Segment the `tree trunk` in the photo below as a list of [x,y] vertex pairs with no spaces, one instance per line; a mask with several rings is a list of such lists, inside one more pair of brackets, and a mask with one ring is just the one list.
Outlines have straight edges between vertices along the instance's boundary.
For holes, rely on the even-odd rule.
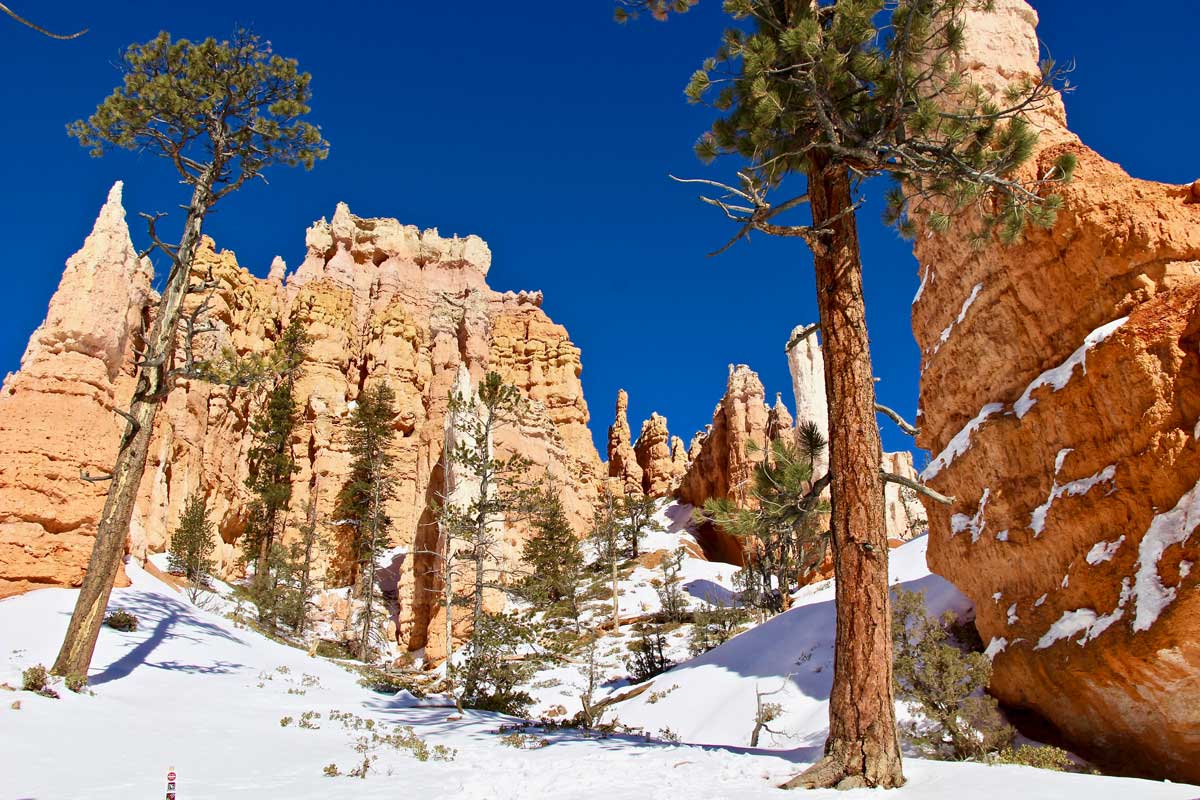
[[904,783],[895,722],[887,544],[880,473],[882,451],[874,405],[874,386],[865,316],[860,253],[849,177],[844,167],[831,166],[817,158],[808,178],[814,227],[832,231],[813,249],[829,411],[829,451],[832,486],[831,523],[835,575],[837,620],[833,682],[830,698],[830,727],[824,757],[785,787],[898,787]]
[[168,370],[175,348],[175,336],[188,286],[189,274],[199,240],[202,222],[212,200],[211,183],[214,171],[210,166],[195,187],[177,254],[160,300],[154,322],[147,337],[143,363],[139,368],[127,426],[121,440],[106,501],[98,525],[93,549],[76,604],[61,649],[51,671],[58,676],[87,675],[117,571],[122,559],[137,493],[145,468],[153,425],[159,405],[168,391]]

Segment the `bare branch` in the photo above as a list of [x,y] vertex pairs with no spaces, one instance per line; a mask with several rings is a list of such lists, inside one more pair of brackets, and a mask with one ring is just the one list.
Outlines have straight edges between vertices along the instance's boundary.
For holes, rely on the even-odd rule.
[[894,421],[901,429],[905,433],[913,437],[917,436],[920,432],[918,428],[910,424],[897,412],[890,408],[879,403],[875,403],[875,410],[885,415]]
[[54,33],[20,16],[9,8],[4,4],[0,2],[0,12],[3,12],[16,21],[50,38],[58,40],[69,40],[77,38],[87,33],[88,29],[83,29],[75,33],[63,35]]
[[953,505],[956,501],[956,497],[943,495],[927,487],[919,482],[882,470],[881,471],[881,476],[884,482],[897,484],[903,486],[926,496],[939,503],[946,505]]
[[789,340],[785,346],[785,352],[789,351],[794,347],[806,339],[813,334],[820,330],[820,323],[812,323],[796,334]]
[[92,475],[81,468],[80,471],[80,479],[87,482],[93,483],[111,480],[114,476],[110,473],[99,475]]

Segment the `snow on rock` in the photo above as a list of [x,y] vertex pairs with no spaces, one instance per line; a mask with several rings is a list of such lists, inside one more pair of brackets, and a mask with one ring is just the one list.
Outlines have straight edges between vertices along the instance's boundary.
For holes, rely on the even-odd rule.
[[1094,545],[1089,551],[1086,556],[1087,563],[1094,566],[1104,562],[1110,561],[1124,542],[1126,537],[1123,535],[1113,541],[1101,541]]
[[1019,617],[1017,614],[1017,604],[1013,603],[1007,610],[1007,622],[1010,626],[1019,621]]
[[1064,639],[1068,640],[1077,635],[1082,634],[1077,643],[1082,646],[1095,639],[1123,617],[1125,607],[1132,593],[1131,582],[1127,577],[1122,584],[1122,588],[1116,608],[1108,614],[1099,615],[1093,609],[1085,608],[1067,611],[1054,623],[1040,639],[1034,650],[1047,649],[1056,642]]
[[986,648],[984,653],[990,660],[994,660],[996,656],[1005,650],[1008,644],[1008,640],[1003,637],[993,637]]
[[1134,631],[1144,631],[1150,628],[1162,612],[1176,597],[1177,587],[1165,587],[1158,571],[1158,562],[1168,547],[1185,542],[1200,524],[1200,482],[1179,499],[1175,507],[1154,517],[1139,545],[1138,565],[1134,587],[1135,602]]
[[923,276],[916,293],[912,301],[912,305],[915,305],[921,298],[927,285],[934,276],[932,270],[932,265],[926,265]]
[[1040,536],[1044,528],[1046,517],[1054,501],[1061,497],[1084,495],[1097,485],[1105,482],[1112,483],[1115,478],[1116,465],[1109,465],[1102,470],[1088,477],[1071,481],[1062,485],[1057,484],[1057,476],[1061,470],[1066,457],[1073,450],[1066,448],[1059,451],[1055,463],[1055,476],[1050,493],[1046,501],[1035,509],[1031,515],[1030,527],[1036,537]]
[[973,543],[978,541],[986,525],[984,515],[986,506],[990,493],[990,489],[985,488],[981,497],[976,513],[969,517],[964,514],[954,514],[951,519],[951,535],[953,536],[966,531],[970,532]]
[[983,283],[981,282],[975,285],[967,298],[964,302],[956,319],[949,324],[940,334],[939,341],[934,347],[932,352],[935,354],[939,351],[941,346],[947,342],[953,330],[957,325],[962,323],[966,316],[969,309],[974,303],[983,287]]
[[930,463],[921,474],[922,480],[927,482],[935,476],[969,448],[972,435],[991,416],[1004,410],[1004,403],[989,403],[952,438],[945,448]]
[[1096,329],[1086,336],[1082,345],[1077,349],[1061,364],[1043,372],[1028,385],[1014,406],[1014,411],[1018,418],[1023,418],[1036,403],[1032,396],[1035,390],[1043,386],[1051,386],[1053,391],[1061,390],[1070,380],[1077,365],[1086,375],[1086,359],[1088,351],[1105,340],[1128,320],[1128,315],[1114,320]]

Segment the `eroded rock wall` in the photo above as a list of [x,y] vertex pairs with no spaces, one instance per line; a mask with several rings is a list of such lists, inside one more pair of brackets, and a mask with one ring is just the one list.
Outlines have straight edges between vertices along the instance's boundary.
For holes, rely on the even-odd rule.
[[[497,454],[521,453],[533,461],[535,472],[554,474],[568,512],[581,529],[590,514],[601,477],[601,463],[587,430],[588,410],[579,380],[581,355],[564,330],[541,311],[541,293],[497,293],[485,284],[492,255],[479,237],[447,238],[387,219],[358,219],[340,204],[331,221],[319,221],[308,230],[306,258],[287,279],[282,261],[276,259],[266,279],[258,279],[206,239],[198,255],[196,272],[217,285],[209,301],[218,332],[204,337],[208,353],[227,347],[244,354],[266,351],[291,319],[300,318],[314,341],[295,388],[303,417],[292,442],[297,467],[290,525],[297,528],[314,493],[318,519],[334,546],[325,558],[331,586],[338,583],[336,496],[346,481],[350,459],[345,436],[349,411],[366,386],[386,380],[397,393],[397,496],[389,508],[398,545],[410,553],[398,581],[400,638],[414,649],[424,647],[436,609],[431,551],[437,547],[437,532],[427,506],[444,488],[444,422],[449,394],[463,368],[476,386],[486,371],[495,370],[527,396],[530,406],[520,427],[500,430],[494,438]],[[77,585],[88,557],[105,486],[78,481],[79,468],[102,473],[110,462],[120,428],[111,408],[132,393],[131,347],[147,309],[148,278],[130,243],[118,192],[111,196],[83,250],[72,259],[43,326],[34,335],[20,371],[6,381],[0,405],[0,524],[0,597],[40,584]],[[232,573],[245,520],[248,424],[262,398],[254,391],[183,381],[172,390],[159,414],[128,545],[135,558],[163,549],[189,492],[204,491],[223,542],[218,554],[222,569]],[[505,529],[510,552],[517,552],[522,530]]]
[[[965,235],[918,236],[921,288],[913,305],[913,328],[922,352],[920,443],[934,454],[925,476],[932,487],[958,499],[950,510],[926,503],[930,519],[929,563],[975,601],[979,629],[993,659],[992,691],[1005,703],[1034,710],[1058,727],[1072,748],[1114,769],[1178,780],[1200,781],[1200,574],[1192,565],[1200,559],[1200,243],[1200,194],[1191,187],[1137,180],[1081,143],[1066,127],[1064,107],[1056,99],[1033,116],[1042,138],[1028,171],[1044,173],[1064,151],[1079,158],[1073,182],[1059,190],[1065,204],[1052,231],[1032,231],[1020,245],[974,249]],[[1036,13],[1022,0],[999,0],[995,14],[972,14],[963,69],[992,91],[1037,72]]]

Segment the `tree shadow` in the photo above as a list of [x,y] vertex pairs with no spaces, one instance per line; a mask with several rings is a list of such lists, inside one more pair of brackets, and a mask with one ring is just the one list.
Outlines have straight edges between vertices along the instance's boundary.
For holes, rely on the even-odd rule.
[[167,639],[181,639],[203,645],[206,640],[217,638],[240,644],[246,643],[220,626],[204,620],[195,609],[176,598],[155,592],[125,591],[114,597],[115,602],[110,602],[110,609],[121,608],[134,614],[142,625],[152,622],[154,626],[147,636],[136,631],[119,635],[131,640],[138,636],[138,641],[127,644],[129,651],[89,678],[89,685],[95,687],[126,677],[139,666],[200,674],[223,674],[235,671],[244,665],[214,660],[210,665],[184,664],[177,661],[151,663],[146,659]]

